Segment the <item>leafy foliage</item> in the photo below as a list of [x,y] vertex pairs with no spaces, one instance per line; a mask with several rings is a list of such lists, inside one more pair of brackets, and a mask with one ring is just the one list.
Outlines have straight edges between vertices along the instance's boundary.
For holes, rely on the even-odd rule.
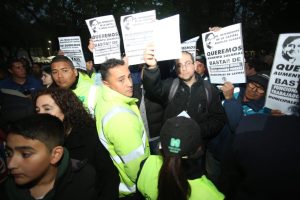
[[[226,26],[232,24],[241,22],[243,26],[243,30],[244,44],[247,49],[267,49],[274,52],[277,39],[279,33],[286,32],[300,32],[300,26],[298,25],[299,13],[296,9],[300,6],[300,0],[280,0],[276,1],[268,0],[187,0],[183,1],[179,0],[149,0],[84,0],[48,0],[44,1],[36,0],[3,0],[0,9],[1,16],[0,21],[1,34],[0,43],[0,50],[7,49],[10,56],[15,56],[20,48],[25,49],[29,51],[35,48],[40,48],[39,54],[47,54],[48,40],[52,41],[52,48],[57,50],[58,46],[57,37],[64,36],[81,35],[83,45],[87,44],[89,36],[88,28],[85,23],[85,19],[113,14],[119,27],[120,16],[155,9],[157,13],[157,18],[160,19],[176,14],[180,14],[181,37],[182,41],[189,39],[207,31],[209,26]],[[0,51],[0,59],[4,60],[4,53]],[[201,39],[198,44],[201,50]],[[287,24],[293,24],[291,27]]]

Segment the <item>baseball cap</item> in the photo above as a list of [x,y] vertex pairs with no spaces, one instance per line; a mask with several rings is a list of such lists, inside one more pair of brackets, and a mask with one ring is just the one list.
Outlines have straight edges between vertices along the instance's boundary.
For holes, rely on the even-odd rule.
[[269,77],[270,73],[269,71],[261,71],[256,74],[248,77],[248,82],[255,82],[262,86],[266,91],[267,89],[269,80],[270,76]]
[[199,54],[198,56],[197,54],[195,60],[200,62],[204,64],[206,67],[206,58],[204,54]]
[[198,124],[193,119],[182,116],[178,116],[169,119],[165,122],[161,130],[160,138],[161,142],[161,146],[165,155],[170,156],[177,156],[182,157],[191,155],[195,153],[198,147],[202,145],[202,141],[200,128]]

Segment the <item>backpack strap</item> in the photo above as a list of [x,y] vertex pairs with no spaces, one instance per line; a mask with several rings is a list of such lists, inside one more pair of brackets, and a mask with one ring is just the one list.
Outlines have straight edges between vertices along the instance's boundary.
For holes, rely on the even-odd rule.
[[[209,107],[210,107],[212,98],[212,90],[211,85],[208,80],[203,80],[204,87],[206,95],[207,101],[207,105],[206,103],[207,109],[206,109],[207,111]],[[177,78],[173,79],[170,90],[168,98],[168,102],[170,102],[173,98],[174,97],[177,90],[179,86],[179,80],[180,79]]]
[[210,108],[212,97],[212,92],[211,85],[207,80],[203,80],[203,82],[206,94],[207,100],[207,109],[205,110],[208,110],[209,106]]
[[170,102],[173,98],[178,88],[179,84],[179,80],[180,79],[176,78],[174,79],[173,79],[170,90],[168,98],[168,102]]

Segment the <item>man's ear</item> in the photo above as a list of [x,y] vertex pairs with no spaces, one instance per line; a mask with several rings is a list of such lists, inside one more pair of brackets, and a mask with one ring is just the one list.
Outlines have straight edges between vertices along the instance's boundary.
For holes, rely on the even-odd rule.
[[105,81],[107,80],[102,80],[103,84],[109,87],[110,86],[109,82]]
[[64,148],[61,146],[57,146],[53,148],[51,154],[51,158],[50,163],[54,165],[58,163],[61,159],[64,153]]
[[75,67],[74,70],[74,71],[76,75],[77,78],[78,75],[78,71]]

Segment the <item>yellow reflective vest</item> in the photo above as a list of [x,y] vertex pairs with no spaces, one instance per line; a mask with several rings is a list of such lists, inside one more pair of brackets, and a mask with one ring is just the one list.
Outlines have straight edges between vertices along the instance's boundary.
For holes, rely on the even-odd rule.
[[100,94],[100,87],[95,85],[91,79],[86,75],[80,72],[79,71],[79,75],[78,82],[75,89],[73,91],[76,95],[83,103],[83,104],[88,110],[91,115],[94,116],[96,106],[98,101],[97,100]]
[[105,147],[109,152],[113,162],[119,171],[120,179],[121,182],[119,188],[119,196],[123,197],[129,194],[137,192],[135,183],[138,171],[139,171],[141,161],[148,157],[150,152],[148,140],[146,132],[144,130],[144,126],[136,103],[137,99],[125,96],[115,91],[104,85],[101,87],[101,94],[100,103],[96,108],[96,118],[97,128],[100,140]]
[[[148,157],[143,166],[137,181],[137,187],[143,196],[148,200],[156,200],[158,195],[158,184],[159,174],[161,167],[163,163],[163,157],[158,155],[152,155]],[[220,192],[217,189],[211,181],[207,179],[205,175],[201,177],[193,180],[188,180],[191,188],[191,195],[189,200],[220,200],[224,199],[224,195]]]

